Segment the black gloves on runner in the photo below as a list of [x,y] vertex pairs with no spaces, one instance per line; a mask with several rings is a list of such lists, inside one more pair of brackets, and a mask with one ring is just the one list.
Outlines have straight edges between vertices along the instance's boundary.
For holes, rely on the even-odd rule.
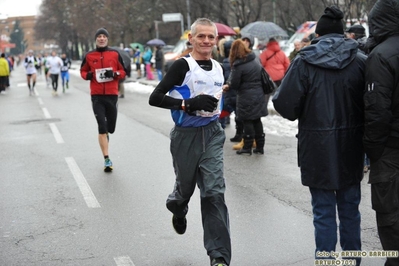
[[193,98],[187,99],[185,99],[185,110],[187,113],[191,113],[197,110],[202,110],[206,111],[211,112],[215,110],[218,104],[218,99],[212,96],[203,94],[204,95],[199,95]]
[[92,72],[88,72],[86,75],[86,80],[92,80],[93,76],[93,73]]
[[104,76],[107,78],[113,78],[114,76],[113,70],[107,70],[104,72]]

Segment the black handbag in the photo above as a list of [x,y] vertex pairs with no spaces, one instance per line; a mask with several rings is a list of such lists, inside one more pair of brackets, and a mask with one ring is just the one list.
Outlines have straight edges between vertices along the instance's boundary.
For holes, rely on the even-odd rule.
[[264,94],[269,94],[273,93],[276,89],[277,88],[276,84],[272,81],[270,77],[263,67],[262,65],[261,70],[261,77],[262,89],[263,87]]

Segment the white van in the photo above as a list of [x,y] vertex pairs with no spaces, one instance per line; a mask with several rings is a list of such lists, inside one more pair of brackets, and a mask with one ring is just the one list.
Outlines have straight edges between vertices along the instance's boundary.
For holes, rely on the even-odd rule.
[[302,40],[302,39],[307,37],[311,34],[315,32],[316,24],[317,26],[317,21],[306,21],[298,27],[297,31],[292,35],[290,39],[286,42],[284,44],[281,48],[288,57],[290,54],[294,49],[294,42],[297,40]]

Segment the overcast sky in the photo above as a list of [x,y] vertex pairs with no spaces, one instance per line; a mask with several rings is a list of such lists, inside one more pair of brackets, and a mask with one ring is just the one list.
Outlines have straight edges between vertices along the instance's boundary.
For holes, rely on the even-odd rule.
[[42,2],[42,0],[0,0],[0,11],[1,17],[5,17],[6,16],[10,17],[19,16],[27,16],[39,14],[38,13],[40,5]]

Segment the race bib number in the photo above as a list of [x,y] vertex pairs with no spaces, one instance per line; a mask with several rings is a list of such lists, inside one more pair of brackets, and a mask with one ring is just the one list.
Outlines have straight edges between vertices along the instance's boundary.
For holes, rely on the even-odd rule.
[[61,69],[61,71],[68,71],[68,66],[62,66]]
[[112,67],[107,68],[97,69],[96,70],[95,74],[97,82],[100,83],[108,82],[113,81],[113,77],[107,78],[104,74],[106,70],[113,70]]
[[207,117],[213,117],[213,116],[221,113],[221,106],[222,102],[221,100],[223,92],[222,89],[220,92],[212,96],[219,100],[218,104],[216,108],[213,112],[209,112],[202,110],[196,111],[196,116]]

